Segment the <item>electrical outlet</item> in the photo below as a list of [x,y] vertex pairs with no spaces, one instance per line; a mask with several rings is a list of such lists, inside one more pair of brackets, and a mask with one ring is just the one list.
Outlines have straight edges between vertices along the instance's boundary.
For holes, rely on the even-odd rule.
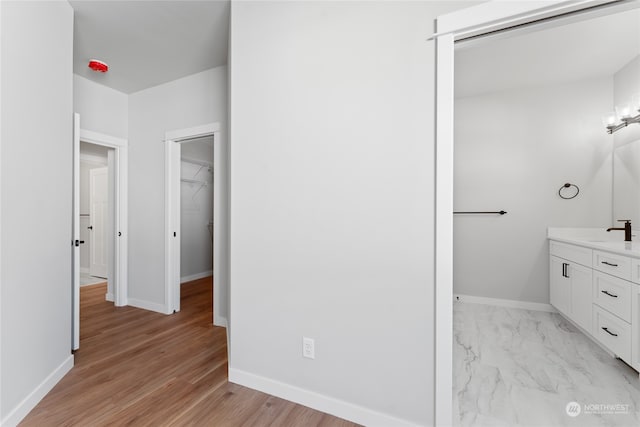
[[315,359],[315,346],[314,339],[306,337],[303,337],[303,357],[313,359]]

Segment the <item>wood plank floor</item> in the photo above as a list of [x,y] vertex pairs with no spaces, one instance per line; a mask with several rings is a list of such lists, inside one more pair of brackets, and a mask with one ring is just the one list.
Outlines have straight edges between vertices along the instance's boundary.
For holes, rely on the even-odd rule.
[[131,307],[117,307],[104,300],[106,284],[81,287],[81,345],[75,356],[75,366],[22,422],[21,426],[275,426],[295,426],[350,427],[356,424],[259,392],[227,382],[227,362],[226,329],[212,326],[212,284],[211,277],[183,284],[181,290],[181,312],[168,316]]

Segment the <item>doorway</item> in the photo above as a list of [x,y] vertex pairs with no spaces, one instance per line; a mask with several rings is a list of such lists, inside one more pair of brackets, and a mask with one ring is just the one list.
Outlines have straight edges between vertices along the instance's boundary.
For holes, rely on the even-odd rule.
[[180,245],[180,280],[181,284],[208,277],[213,276],[213,147],[214,139],[211,135],[192,139],[180,144],[181,153],[180,160],[180,231],[179,235]]
[[[213,278],[213,325],[227,327],[227,317],[228,299],[227,295],[228,249],[227,203],[228,191],[226,167],[219,123],[213,123],[204,125],[166,132],[165,139],[165,276],[165,312],[169,314],[180,311],[180,291],[181,283],[188,280],[195,280],[209,273],[203,269],[205,265],[210,265]],[[185,260],[180,254],[186,250],[196,252],[198,260],[194,260],[190,254],[185,254]],[[210,206],[205,209],[202,204],[208,202]],[[181,212],[182,200],[186,211]],[[212,252],[208,252],[206,244],[210,245]],[[211,198],[206,199],[208,193]]]
[[[109,222],[109,211],[113,209],[113,190],[114,186],[112,169],[113,165],[109,168],[109,156],[113,157],[113,148],[102,146],[81,141],[80,146],[80,239],[82,243],[80,247],[80,287],[108,281],[109,257],[109,247],[108,236],[112,234],[106,229],[113,227]],[[113,302],[113,293],[107,293],[106,299]]]
[[[439,17],[438,22],[438,33],[433,36],[436,41],[437,104],[436,131],[436,269],[436,370],[436,405],[435,424],[448,425],[452,423],[452,384],[453,280],[453,181],[454,171],[453,158],[454,131],[454,43],[463,40],[491,34],[497,34],[506,29],[559,17],[566,20],[576,19],[576,15],[569,15],[575,12],[582,13],[580,20],[588,13],[598,14],[607,9],[628,7],[632,2],[562,2],[552,5],[543,5],[523,2],[506,7],[498,2],[491,2]],[[503,208],[491,206],[497,210]],[[598,10],[594,6],[602,6]]]
[[[127,235],[128,228],[127,217],[128,206],[127,177],[128,161],[127,140],[87,130],[81,129],[80,116],[77,112],[74,116],[73,149],[73,210],[72,222],[73,226],[72,255],[72,350],[78,350],[80,343],[80,304],[81,248],[87,241],[87,232],[91,233],[92,219],[100,219],[100,237],[94,240],[96,255],[94,259],[97,269],[93,272],[98,276],[105,275],[108,283],[105,299],[113,301],[115,306],[123,306],[127,304]],[[103,167],[105,151],[107,171],[106,177],[94,172],[94,186],[102,186],[100,199],[95,202],[93,215],[89,206],[84,206],[86,216],[81,216],[81,144],[88,150],[93,150],[93,154],[85,152],[85,160],[89,159]],[[91,255],[85,268],[90,269]],[[105,203],[104,186],[107,191]],[[89,178],[86,185],[90,187]],[[90,253],[91,248],[87,246]]]

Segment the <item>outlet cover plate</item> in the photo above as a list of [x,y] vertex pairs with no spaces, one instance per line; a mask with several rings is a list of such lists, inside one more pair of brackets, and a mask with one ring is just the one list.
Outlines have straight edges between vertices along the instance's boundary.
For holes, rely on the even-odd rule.
[[311,359],[315,359],[315,346],[314,339],[306,337],[303,337],[303,357]]

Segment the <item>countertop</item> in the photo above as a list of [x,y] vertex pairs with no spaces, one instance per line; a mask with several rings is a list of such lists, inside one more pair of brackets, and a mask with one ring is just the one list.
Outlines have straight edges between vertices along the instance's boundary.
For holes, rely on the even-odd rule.
[[555,228],[549,227],[548,232],[547,239],[572,244],[593,249],[605,251],[635,258],[640,258],[640,235],[636,236],[636,229],[632,233],[632,242],[624,242],[624,232],[615,230],[610,232],[606,232],[606,228]]

